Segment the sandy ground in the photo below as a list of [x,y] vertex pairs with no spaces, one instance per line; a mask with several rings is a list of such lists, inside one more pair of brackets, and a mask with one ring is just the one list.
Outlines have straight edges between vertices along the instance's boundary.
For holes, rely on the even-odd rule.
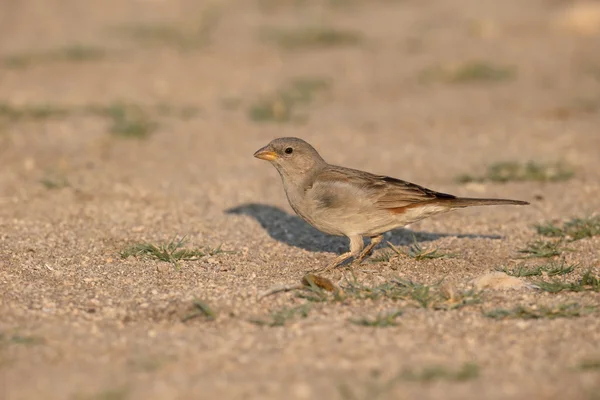
[[[419,308],[409,301],[349,299],[310,304],[292,291],[257,300],[257,294],[274,285],[296,283],[306,272],[324,265],[347,246],[345,239],[322,235],[292,215],[275,169],[251,154],[276,136],[297,136],[308,140],[330,162],[401,178],[456,195],[512,198],[532,201],[532,206],[477,208],[428,219],[386,237],[406,249],[414,233],[424,246],[452,253],[457,257],[418,261],[406,257],[354,266],[354,276],[363,285],[377,285],[397,277],[431,285],[442,279],[461,290],[473,279],[503,266],[515,267],[517,250],[538,237],[533,224],[589,215],[600,210],[600,32],[591,10],[582,21],[565,12],[579,2],[466,0],[456,1],[324,1],[8,0],[0,3],[0,278],[0,396],[4,399],[382,399],[386,398],[455,399],[600,399],[600,370],[579,366],[600,360],[600,315],[597,310],[577,318],[493,320],[482,313],[497,308],[554,306],[574,302],[594,308],[600,306],[598,292],[552,294],[533,290],[483,291],[480,303],[449,311]],[[527,182],[457,184],[458,174],[483,174],[488,163],[507,161],[567,162],[576,172],[571,180],[555,183]],[[292,121],[262,123],[249,117],[251,107],[300,77],[329,83],[309,104],[299,104]],[[158,243],[186,235],[188,247],[218,247],[229,252],[174,264],[144,258],[120,258],[120,251],[135,243]],[[124,138],[111,133],[111,121],[103,115],[80,111],[91,105],[105,107],[119,102],[140,107],[158,126],[148,138]],[[278,28],[304,30],[308,25],[353,32],[345,44],[282,48],[275,43]],[[578,268],[564,279],[576,280],[585,270],[600,274],[599,237],[575,241],[563,258]],[[454,83],[451,71],[477,60],[504,69],[506,77]],[[271,311],[312,306],[306,317],[298,316],[278,327],[260,326],[249,320],[267,319]],[[402,308],[396,326],[381,328],[355,325],[350,320]],[[202,300],[218,314],[214,321],[201,317],[182,322],[196,298]],[[326,276],[342,286],[352,273],[342,268]],[[465,365],[476,365],[478,376],[451,377]],[[72,55],[73,46],[103,51],[98,56]],[[418,371],[447,371],[429,379]],[[68,110],[47,118],[42,110]]]

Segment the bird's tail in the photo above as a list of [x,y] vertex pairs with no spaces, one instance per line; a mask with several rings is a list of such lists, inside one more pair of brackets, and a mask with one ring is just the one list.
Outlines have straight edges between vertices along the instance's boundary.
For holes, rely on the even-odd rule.
[[472,206],[502,205],[528,205],[529,203],[525,201],[506,199],[475,198],[462,198],[458,198],[448,199],[439,199],[445,204],[453,208],[460,208]]

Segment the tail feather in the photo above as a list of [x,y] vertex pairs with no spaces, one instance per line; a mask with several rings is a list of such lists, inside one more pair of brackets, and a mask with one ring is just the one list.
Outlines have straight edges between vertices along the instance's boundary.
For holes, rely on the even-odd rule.
[[439,199],[438,202],[448,205],[453,208],[460,208],[472,206],[502,205],[526,205],[531,204],[525,201],[506,199],[500,199],[478,198],[455,198],[451,199]]

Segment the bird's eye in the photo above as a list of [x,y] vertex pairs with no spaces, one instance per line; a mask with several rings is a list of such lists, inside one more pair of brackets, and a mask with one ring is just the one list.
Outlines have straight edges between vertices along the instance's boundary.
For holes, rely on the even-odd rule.
[[283,151],[287,154],[291,154],[293,153],[293,149],[290,147],[287,148]]

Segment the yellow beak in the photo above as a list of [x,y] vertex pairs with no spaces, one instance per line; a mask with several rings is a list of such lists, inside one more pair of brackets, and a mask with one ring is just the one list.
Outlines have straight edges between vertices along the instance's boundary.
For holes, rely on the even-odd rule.
[[278,158],[278,154],[268,149],[268,146],[265,146],[254,153],[254,157],[258,158],[263,160],[272,161]]

